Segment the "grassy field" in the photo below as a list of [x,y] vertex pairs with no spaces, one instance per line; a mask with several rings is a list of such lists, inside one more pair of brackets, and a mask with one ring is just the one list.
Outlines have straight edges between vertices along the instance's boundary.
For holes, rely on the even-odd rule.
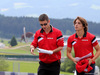
[[[18,72],[18,64],[20,64],[20,72],[26,72],[33,73],[37,73],[38,66],[39,66],[38,62],[28,61],[12,61],[6,60],[9,65],[8,71],[13,72],[13,71]],[[0,49],[0,55],[23,55],[21,54],[31,55],[30,50],[30,46],[29,48],[30,43],[25,44],[27,43],[22,43],[18,42],[18,45],[13,47],[10,47],[9,43],[8,45],[8,41],[4,41],[4,42],[8,48]],[[59,73],[69,75],[73,75],[73,73],[62,72],[62,71]],[[66,50],[62,50],[62,54],[65,58],[66,56]],[[38,50],[35,50],[36,55],[38,55],[40,54],[36,51]],[[95,49],[94,52],[95,54]],[[73,50],[72,52],[74,52]],[[16,66],[13,66],[14,65]]]
[[[37,73],[37,71],[39,64],[38,62],[30,61],[14,61],[6,60],[6,61],[9,65],[8,71],[10,72],[14,72],[12,71],[17,72],[20,70],[20,72],[26,72],[33,73]],[[9,47],[11,46],[9,45],[7,40],[3,42],[6,44],[4,45],[8,46],[8,48],[0,49],[0,55],[23,55],[21,54],[31,55],[30,50],[29,44],[31,43],[29,43],[25,44],[27,43],[22,43],[18,42],[18,45],[13,47]],[[73,73],[61,72],[60,73],[62,74],[73,75]],[[40,54],[36,51],[38,50],[35,50],[36,55],[38,55]],[[20,69],[18,69],[18,65],[20,64]],[[64,51],[64,55],[65,57],[65,53]],[[27,45],[29,46],[26,46]]]
[[[6,60],[7,63],[8,61],[9,66],[8,71],[13,72],[13,71],[16,72],[21,71],[19,72],[24,72],[33,73],[37,73],[37,71],[39,64],[38,62],[30,61],[12,61]],[[73,73],[63,72],[61,71],[60,73],[62,74],[73,75]],[[20,70],[18,70],[18,64],[20,64]],[[14,66],[13,67],[13,65],[14,65]],[[14,67],[15,67],[15,68],[14,69]]]
[[29,46],[28,48],[27,46],[25,47],[21,48],[23,47],[16,49],[0,49],[1,54],[2,53],[9,54],[30,54]]
[[[31,62],[31,61],[9,61],[9,60],[6,60],[8,63],[9,65],[8,71],[13,72],[14,71],[14,72],[18,72],[18,66],[20,64],[20,72],[29,72],[29,73],[36,73],[37,72],[38,62]],[[15,68],[14,67],[15,67]],[[14,68],[14,69],[13,68]]]
[[[0,54],[7,55],[20,55],[25,54],[23,55],[27,54],[25,55],[31,55],[30,51],[30,47],[28,46],[26,46],[30,44],[26,44],[27,45],[18,46],[8,48],[0,49]],[[38,55],[37,49],[36,51],[35,49],[35,53]]]

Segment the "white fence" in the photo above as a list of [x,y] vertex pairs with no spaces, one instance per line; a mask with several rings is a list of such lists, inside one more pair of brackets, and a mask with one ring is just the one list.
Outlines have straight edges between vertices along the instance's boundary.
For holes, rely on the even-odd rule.
[[33,73],[28,73],[16,72],[0,72],[0,75],[38,75]]

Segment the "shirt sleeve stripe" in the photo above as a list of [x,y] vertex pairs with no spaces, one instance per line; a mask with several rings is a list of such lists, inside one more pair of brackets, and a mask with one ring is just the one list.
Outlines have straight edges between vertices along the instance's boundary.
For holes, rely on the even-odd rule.
[[95,36],[92,41],[92,43],[96,42],[97,41]]
[[62,34],[61,36],[57,37],[57,42],[58,40],[63,38]]
[[59,39],[63,37],[62,35],[58,37],[56,38]]
[[74,41],[72,41],[72,45],[73,45],[77,42]]
[[42,38],[40,37],[39,35],[38,39]]
[[39,36],[38,38],[38,42],[41,42],[39,41],[43,40],[43,38]]

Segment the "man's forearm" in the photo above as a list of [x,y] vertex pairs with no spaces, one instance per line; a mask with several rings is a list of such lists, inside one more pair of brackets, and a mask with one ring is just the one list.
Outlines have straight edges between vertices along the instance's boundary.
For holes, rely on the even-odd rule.
[[54,48],[53,53],[55,53],[60,51],[64,48],[63,47],[59,47],[55,49]]
[[95,54],[93,58],[93,62],[94,61],[100,56],[100,51],[98,50]]

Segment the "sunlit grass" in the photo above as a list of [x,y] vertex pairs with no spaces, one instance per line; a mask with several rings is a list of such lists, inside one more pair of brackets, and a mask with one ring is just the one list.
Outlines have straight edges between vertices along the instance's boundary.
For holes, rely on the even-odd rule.
[[[9,65],[9,69],[7,70],[10,72],[14,72],[12,71],[16,72],[21,71],[19,72],[24,72],[33,73],[37,73],[38,68],[39,64],[39,62],[31,61],[11,61],[7,60],[7,61]],[[73,73],[64,72],[60,71],[60,74],[73,75]],[[18,68],[18,66],[19,66],[19,67]],[[14,67],[15,67],[15,68],[14,69]],[[20,69],[20,70],[19,71],[19,69]]]
[[[0,54],[7,54],[5,55],[10,54],[14,54],[15,55],[16,54],[21,55],[22,54],[31,55],[30,51],[30,47],[28,46],[24,46],[26,47],[22,47],[15,49],[9,49],[11,48],[7,49],[0,49]],[[36,55],[40,54],[36,51],[38,50],[35,50]]]

